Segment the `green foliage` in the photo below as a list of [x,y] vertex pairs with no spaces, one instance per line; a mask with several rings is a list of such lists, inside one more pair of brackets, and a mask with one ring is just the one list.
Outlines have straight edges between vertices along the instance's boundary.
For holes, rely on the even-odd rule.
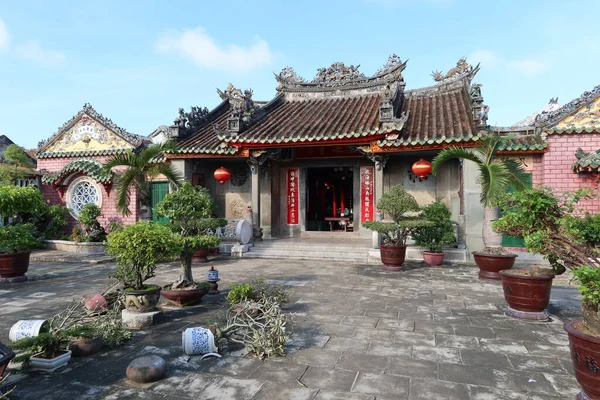
[[590,303],[594,305],[600,305],[600,268],[592,268],[588,266],[583,266],[578,268],[573,269],[575,280],[580,284],[579,290],[582,296],[582,301]]
[[8,225],[0,227],[0,251],[11,253],[19,251],[29,251],[41,246],[41,244],[36,235],[32,224],[19,224],[17,225]]
[[154,276],[157,263],[168,260],[181,252],[182,246],[180,237],[172,232],[168,227],[147,222],[139,222],[110,233],[107,238],[106,253],[116,256],[117,264],[117,271],[111,276],[123,283],[124,287],[139,290],[144,290],[144,281]]
[[158,163],[154,162],[155,157],[159,156],[164,153],[176,151],[177,146],[175,142],[165,142],[167,143],[150,145],[144,149],[138,154],[131,151],[124,154],[118,154],[111,157],[104,165],[104,167],[107,173],[117,167],[126,167],[114,172],[115,176],[116,202],[116,206],[118,211],[125,216],[132,214],[129,208],[131,197],[131,190],[137,190],[140,200],[147,203],[149,199],[149,185],[148,180],[152,181],[160,175],[164,176],[172,186],[178,186],[181,178],[178,172],[173,168],[171,164]]
[[68,223],[69,211],[67,207],[59,205],[53,205],[42,211],[36,223],[36,228],[44,239],[51,240],[59,239],[64,236],[63,229]]
[[235,284],[231,284],[227,299],[231,307],[232,306],[246,300],[256,301],[267,298],[273,299],[279,303],[284,303],[289,301],[289,293],[283,285],[269,284],[266,283],[264,278],[257,278],[248,283]]
[[426,247],[432,252],[442,252],[443,245],[447,243],[454,242],[456,239],[454,235],[454,228],[451,221],[451,213],[447,206],[438,199],[436,201],[424,207],[422,212],[421,217],[431,222],[431,226],[417,228],[413,231],[412,236],[418,246]]
[[381,234],[385,244],[396,246],[404,245],[409,235],[417,228],[431,225],[430,222],[418,217],[405,215],[407,213],[420,211],[420,208],[415,198],[406,191],[403,186],[399,184],[392,187],[388,192],[384,193],[382,197],[377,204],[378,209],[383,213],[386,219],[390,219],[392,222],[374,221],[367,221],[363,223],[363,227],[377,232]]
[[567,216],[567,224],[568,228],[573,235],[581,238],[585,242],[597,248],[600,247],[600,214],[592,215],[588,213],[584,217],[576,216]]
[[479,170],[479,176],[482,188],[481,198],[481,202],[484,207],[494,207],[501,197],[508,189],[511,185],[518,190],[524,189],[527,175],[520,164],[513,160],[501,160],[496,158],[497,152],[501,145],[511,138],[510,136],[501,136],[498,134],[491,134],[480,139],[480,146],[470,149],[455,147],[451,147],[443,150],[432,160],[432,171],[434,176],[444,162],[453,159],[461,159],[474,162]]
[[25,152],[22,148],[14,144],[10,144],[3,153],[3,156],[5,163],[0,163],[0,185],[13,185],[16,179],[24,179],[27,175],[31,175],[33,172],[34,164],[30,157]]
[[45,211],[47,206],[43,199],[42,193],[38,189],[33,186],[24,187],[14,186],[0,186],[0,216],[4,217],[6,225],[8,218],[12,218],[16,223],[20,222],[27,221],[34,215],[39,215]]
[[78,218],[78,222],[82,225],[83,237],[78,241],[95,242],[103,242],[106,238],[106,231],[96,219],[102,214],[100,208],[94,204],[90,203],[83,206],[80,211]]
[[111,218],[110,220],[109,218],[108,231],[111,232],[116,231],[124,228],[124,225],[120,218]]

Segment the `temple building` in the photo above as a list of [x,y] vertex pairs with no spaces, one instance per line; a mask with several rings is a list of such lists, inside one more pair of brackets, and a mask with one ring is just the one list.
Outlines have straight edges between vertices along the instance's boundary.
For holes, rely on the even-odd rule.
[[[413,171],[413,164],[430,162],[441,149],[451,146],[471,147],[477,145],[479,138],[494,131],[510,135],[499,156],[516,158],[531,175],[531,182],[563,190],[597,186],[600,160],[600,87],[561,107],[555,101],[512,127],[491,127],[487,124],[488,106],[483,102],[482,85],[472,82],[479,69],[462,59],[446,73],[433,72],[434,85],[425,88],[407,89],[403,76],[407,63],[392,54],[384,66],[371,76],[366,76],[356,67],[338,63],[320,69],[312,80],[303,79],[289,66],[276,76],[278,94],[268,102],[254,101],[252,90],[240,90],[229,84],[225,90],[217,90],[223,102],[194,121],[195,130],[189,129],[190,121],[180,117],[173,125],[161,125],[148,138],[155,142],[176,140],[179,152],[169,153],[159,161],[172,163],[191,184],[206,186],[215,197],[220,217],[252,220],[255,239],[294,238],[305,236],[371,239],[373,233],[363,227],[363,222],[377,218],[377,200],[393,185],[402,184],[422,206],[440,198],[450,209],[458,231],[458,247],[467,252],[482,249],[481,228],[483,214],[476,168],[468,162],[447,162],[436,176],[418,177]],[[44,193],[52,202],[66,204],[75,210],[87,201],[100,203],[106,220],[117,216],[111,196],[111,177],[100,174],[98,167],[110,154],[139,149],[148,143],[148,139],[127,132],[86,105],[77,115],[63,126],[38,152],[38,168],[43,171]],[[149,209],[169,191],[165,182],[153,182]],[[232,178],[221,184],[213,176],[220,168],[230,174]],[[131,210],[135,212],[124,222],[131,222],[145,216],[145,210]],[[600,209],[599,200],[591,200],[584,205],[592,212]],[[505,246],[518,248],[523,244],[506,237]]]

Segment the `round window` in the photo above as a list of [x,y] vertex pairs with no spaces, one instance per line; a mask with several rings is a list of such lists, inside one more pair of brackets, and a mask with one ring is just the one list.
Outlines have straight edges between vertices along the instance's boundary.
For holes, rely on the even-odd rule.
[[95,204],[101,208],[101,193],[98,187],[91,180],[84,178],[79,178],[70,185],[68,193],[68,205],[75,217],[79,215],[81,209],[87,204]]

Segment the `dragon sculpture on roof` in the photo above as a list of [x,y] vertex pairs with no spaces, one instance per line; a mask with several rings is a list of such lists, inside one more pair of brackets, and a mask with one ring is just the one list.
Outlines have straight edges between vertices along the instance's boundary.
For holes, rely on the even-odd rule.
[[431,75],[436,82],[442,82],[458,76],[460,76],[471,72],[475,69],[467,62],[465,57],[461,57],[458,61],[455,67],[449,69],[445,75],[440,71],[434,71]]

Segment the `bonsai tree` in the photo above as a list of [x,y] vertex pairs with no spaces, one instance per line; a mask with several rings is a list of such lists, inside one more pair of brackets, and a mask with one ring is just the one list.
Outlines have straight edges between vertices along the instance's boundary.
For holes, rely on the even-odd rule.
[[40,246],[40,242],[35,234],[33,224],[19,224],[17,225],[9,225],[0,227],[0,253],[4,252],[5,253],[28,252]]
[[377,204],[378,208],[389,222],[379,221],[365,221],[362,225],[366,228],[377,232],[381,234],[385,245],[394,246],[404,246],[409,235],[417,228],[431,225],[428,221],[419,217],[406,215],[407,213],[420,211],[420,208],[415,198],[406,191],[403,186],[399,184],[392,187],[388,192],[384,193],[382,197]]
[[35,166],[31,157],[27,155],[23,149],[15,144],[12,144],[7,147],[2,155],[3,160],[0,160],[0,185],[14,185],[14,182],[19,179],[23,179],[28,175],[33,175]]
[[106,238],[106,231],[96,219],[102,214],[98,206],[94,204],[86,204],[80,211],[78,220],[82,227],[81,230],[81,234],[83,241],[92,242],[103,242]]
[[482,190],[480,200],[484,208],[484,214],[482,230],[482,236],[485,248],[484,253],[500,254],[504,251],[501,245],[501,236],[493,232],[491,223],[498,218],[498,212],[497,203],[501,196],[506,193],[510,185],[518,190],[524,189],[526,176],[520,164],[513,160],[501,160],[496,157],[499,147],[509,137],[503,137],[497,134],[492,134],[480,139],[480,145],[474,149],[451,147],[443,150],[432,160],[432,171],[434,176],[445,162],[452,159],[460,159],[474,162],[479,170],[479,178]]
[[149,182],[160,175],[164,176],[172,186],[178,186],[181,178],[178,172],[169,164],[156,161],[156,157],[160,156],[163,153],[176,150],[176,142],[167,142],[162,144],[154,144],[145,148],[138,154],[131,151],[123,154],[118,154],[113,156],[104,164],[104,168],[109,172],[115,169],[116,206],[117,209],[122,215],[127,216],[131,214],[129,207],[131,199],[131,193],[132,189],[137,189],[140,201],[147,204],[149,197]]
[[417,245],[422,247],[426,247],[430,252],[441,253],[444,244],[455,241],[454,228],[451,221],[451,213],[447,206],[438,199],[436,201],[424,207],[420,216],[433,224],[431,226],[417,228],[412,232],[412,237]]
[[180,236],[182,245],[180,256],[181,267],[180,278],[171,285],[171,289],[182,288],[192,288],[196,287],[192,274],[192,254],[202,248],[210,248],[215,247],[220,243],[220,239],[213,234],[217,228],[226,226],[227,220],[219,218],[212,218],[214,211],[214,202],[207,189],[199,186],[193,186],[188,182],[184,182],[178,190],[167,194],[163,200],[157,204],[154,210],[159,218],[168,217],[167,226],[175,233]]
[[590,190],[580,190],[574,193],[565,193],[559,197],[549,188],[539,188],[506,194],[499,203],[506,213],[492,225],[497,232],[519,237],[524,239],[526,250],[534,254],[541,254],[547,259],[556,274],[562,274],[566,268],[572,269],[580,285],[582,296],[582,313],[585,326],[596,336],[600,336],[600,319],[598,312],[600,301],[600,263],[598,246],[600,242],[600,215],[582,217],[577,215],[576,205],[580,200],[591,197]]
[[147,222],[140,222],[128,226],[122,229],[111,232],[107,237],[106,253],[116,256],[117,267],[116,272],[110,276],[121,282],[125,289],[140,290],[145,290],[144,281],[155,276],[156,264],[162,261],[168,260],[181,252],[181,239],[170,231],[168,227]]
[[43,199],[42,193],[34,186],[23,187],[15,186],[0,186],[0,215],[3,219],[4,225],[7,225],[9,222],[13,224],[32,221],[35,215],[39,215],[47,209],[47,206]]

